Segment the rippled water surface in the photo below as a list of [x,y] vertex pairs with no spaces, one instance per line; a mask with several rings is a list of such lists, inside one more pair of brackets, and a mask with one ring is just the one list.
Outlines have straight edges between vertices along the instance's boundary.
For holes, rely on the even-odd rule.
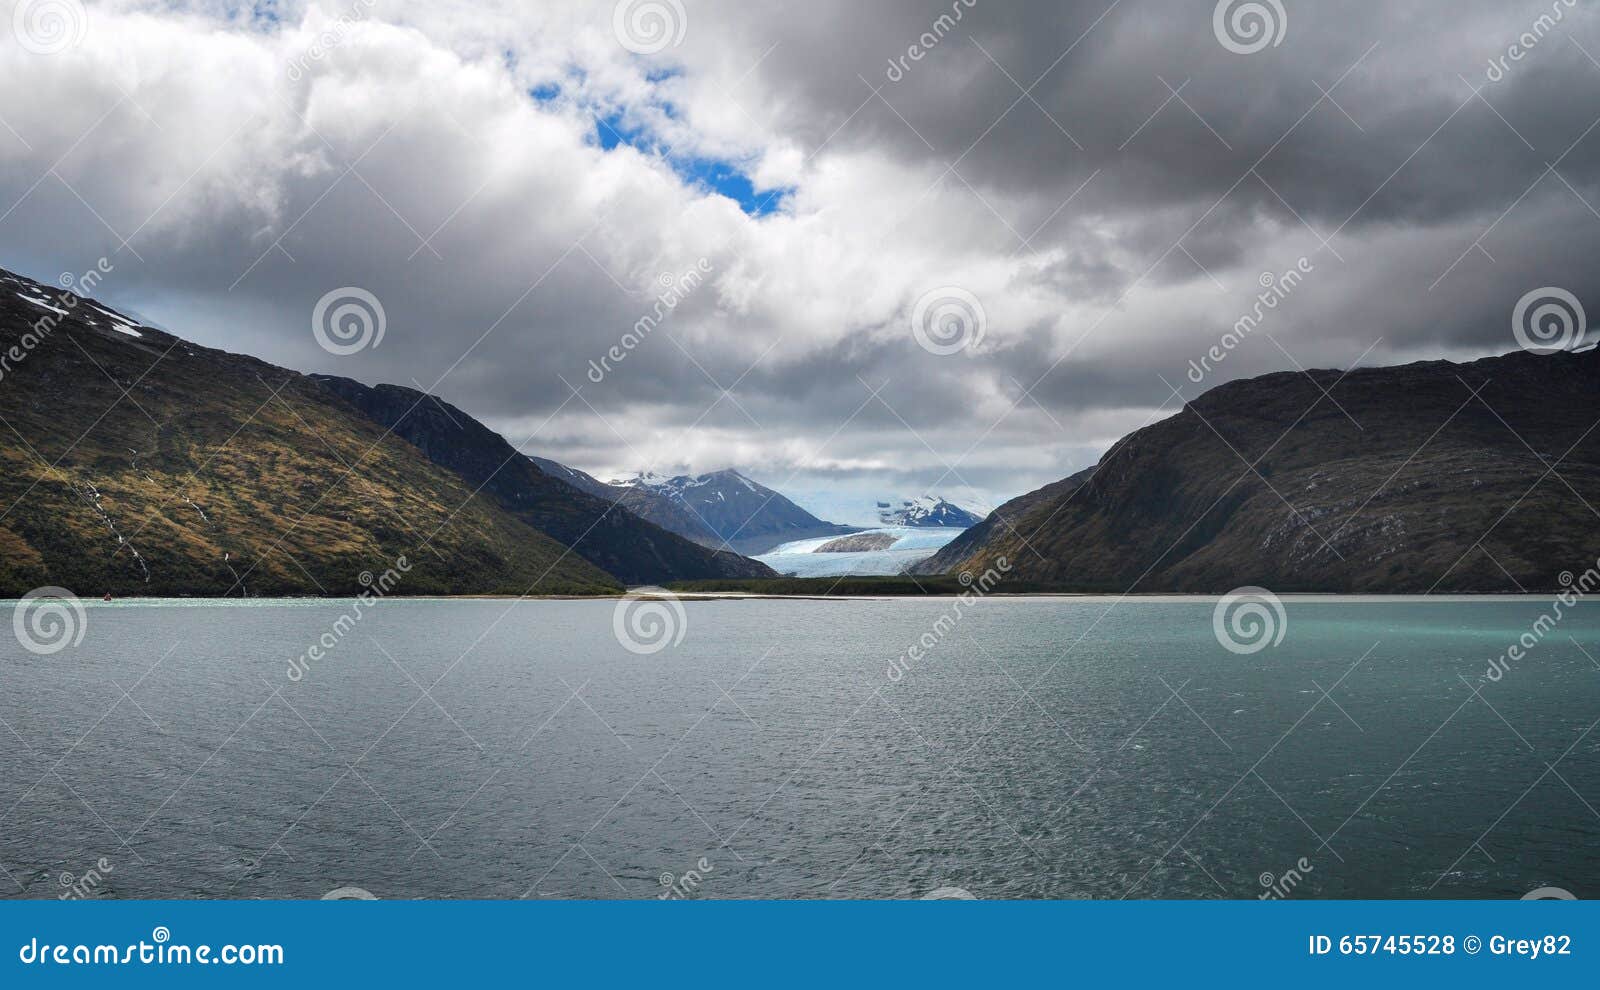
[[[82,644],[40,657],[1,637],[0,893],[54,898],[93,868],[102,877],[94,896],[312,898],[352,885],[382,897],[656,898],[694,870],[694,896],[735,898],[918,897],[952,886],[986,898],[1254,897],[1292,881],[1291,897],[1516,897],[1543,885],[1600,897],[1600,663],[1600,609],[1580,606],[1493,682],[1483,674],[1550,607],[1547,600],[1289,602],[1281,644],[1246,657],[1223,650],[1213,632],[1211,600],[991,599],[950,622],[951,601],[708,601],[683,604],[682,641],[650,656],[628,652],[614,635],[614,602],[389,601],[352,626],[341,603],[88,605]],[[297,682],[289,663],[325,633],[337,644]],[[934,645],[896,683],[889,666],[925,634]]]

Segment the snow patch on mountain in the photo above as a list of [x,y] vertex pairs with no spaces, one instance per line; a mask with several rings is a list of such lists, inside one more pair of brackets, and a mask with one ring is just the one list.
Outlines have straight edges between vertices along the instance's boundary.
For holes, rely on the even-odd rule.
[[697,522],[742,552],[759,552],[770,549],[780,543],[813,536],[835,536],[855,531],[852,527],[838,526],[815,517],[778,492],[768,488],[731,468],[706,474],[664,477],[647,471],[611,482],[612,486],[646,491],[662,497],[679,506]]
[[974,511],[938,496],[926,495],[911,499],[903,500],[898,507],[886,508],[884,503],[880,503],[879,519],[884,526],[915,527],[967,528],[980,523],[987,514],[986,510]]

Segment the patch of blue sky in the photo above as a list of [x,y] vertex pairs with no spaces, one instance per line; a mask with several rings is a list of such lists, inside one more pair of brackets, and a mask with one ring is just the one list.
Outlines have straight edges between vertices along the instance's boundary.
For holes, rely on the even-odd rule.
[[[748,215],[755,217],[768,216],[781,210],[791,190],[784,188],[762,188],[757,185],[742,163],[728,159],[674,154],[648,126],[631,120],[620,110],[596,116],[596,141],[603,150],[611,151],[624,144],[648,155],[659,157],[685,181],[699,188],[732,200]],[[665,117],[676,118],[675,110],[669,103],[660,106]]]

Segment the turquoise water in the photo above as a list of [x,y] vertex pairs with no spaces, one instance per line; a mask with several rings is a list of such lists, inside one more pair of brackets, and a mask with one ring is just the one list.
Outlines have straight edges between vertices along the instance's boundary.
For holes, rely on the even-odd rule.
[[[951,619],[951,601],[694,601],[660,611],[669,632],[659,653],[630,653],[617,636],[617,602],[388,601],[353,624],[343,603],[86,604],[80,643],[44,657],[1,635],[0,890],[13,897],[61,897],[94,871],[93,897],[307,897],[356,886],[384,898],[918,897],[953,888],[984,898],[1518,897],[1540,886],[1600,895],[1600,663],[1600,609],[1580,605],[1493,681],[1483,675],[1549,608],[1542,599],[1401,602],[1288,600],[1277,646],[1240,656],[1218,644],[1211,600],[989,599]],[[289,665],[324,635],[335,644],[291,680]],[[905,652],[926,635],[934,644],[911,660]]]

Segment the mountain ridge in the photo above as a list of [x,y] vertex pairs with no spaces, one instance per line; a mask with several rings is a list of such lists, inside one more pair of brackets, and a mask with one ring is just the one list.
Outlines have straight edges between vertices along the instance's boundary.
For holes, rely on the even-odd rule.
[[722,539],[688,509],[669,498],[647,489],[604,482],[587,473],[550,459],[532,456],[532,460],[542,471],[594,496],[618,503],[641,518],[703,546],[721,549]]
[[731,468],[699,475],[682,475],[666,478],[647,473],[610,482],[613,487],[645,492],[668,501],[714,534],[718,542],[744,553],[764,553],[783,543],[823,536],[846,535],[860,531],[858,527],[845,526],[819,519],[781,494]]
[[[634,582],[772,576],[759,562],[707,550],[536,471],[498,470],[510,444],[463,412],[409,390],[303,374],[250,357],[197,345],[84,296],[0,270],[0,456],[0,595],[18,595],[43,585],[119,595],[351,595],[367,589],[361,577],[388,570],[403,555],[411,565],[395,594],[611,594]],[[383,423],[371,413],[386,403],[412,407]]]
[[881,525],[920,528],[934,527],[966,529],[983,521],[983,517],[939,496],[926,495],[913,499],[903,500],[899,508],[882,510],[878,513]]
[[196,345],[71,292],[0,270],[0,351],[8,355],[0,391],[0,596],[18,596],[45,585],[88,595],[243,596],[356,595],[370,588],[371,575],[408,563],[394,594],[587,594],[619,592],[622,584],[545,534],[506,514],[399,438],[387,434],[312,378],[247,356]]
[[634,515],[615,500],[593,495],[543,471],[535,461],[517,451],[508,441],[453,405],[414,389],[391,385],[370,386],[345,378],[316,374],[318,380],[386,428],[417,446],[430,460],[461,475],[478,490],[489,494],[507,511],[572,548],[580,556],[630,585],[714,578],[755,578],[775,576],[767,566],[732,553],[711,550]]
[[977,571],[1006,557],[1013,578],[1092,591],[1224,593],[1248,584],[1283,592],[1379,593],[1512,592],[1560,588],[1559,574],[1592,566],[1599,550],[1600,438],[1585,413],[1600,399],[1600,353],[1540,355],[1520,352],[1463,363],[1429,361],[1389,368],[1282,372],[1220,385],[1186,404],[1182,412],[1123,438],[1094,468],[1012,501],[914,570],[926,574]]

